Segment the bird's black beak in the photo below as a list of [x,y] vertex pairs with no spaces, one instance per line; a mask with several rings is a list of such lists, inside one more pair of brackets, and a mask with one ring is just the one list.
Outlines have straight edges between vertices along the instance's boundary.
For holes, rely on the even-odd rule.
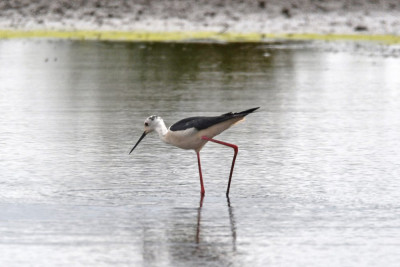
[[141,136],[135,145],[131,150],[129,153],[130,155],[132,152],[137,146],[146,135],[148,133],[144,132],[143,132],[142,136]]

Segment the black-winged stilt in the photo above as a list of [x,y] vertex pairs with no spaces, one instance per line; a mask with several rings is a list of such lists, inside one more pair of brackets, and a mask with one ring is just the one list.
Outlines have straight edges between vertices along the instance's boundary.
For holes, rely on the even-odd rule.
[[258,109],[258,107],[244,111],[235,113],[230,112],[219,116],[209,117],[191,117],[178,121],[167,129],[163,120],[161,117],[154,115],[147,118],[144,123],[144,132],[132,149],[129,154],[133,151],[145,136],[149,133],[155,131],[159,134],[160,139],[167,143],[183,149],[191,149],[195,150],[197,155],[200,178],[201,190],[201,194],[204,195],[205,191],[203,182],[199,152],[205,144],[210,141],[234,148],[234,154],[231,167],[228,185],[226,195],[229,195],[230,186],[236,157],[238,152],[238,148],[236,145],[213,139],[214,137],[238,122],[244,119],[244,117]]

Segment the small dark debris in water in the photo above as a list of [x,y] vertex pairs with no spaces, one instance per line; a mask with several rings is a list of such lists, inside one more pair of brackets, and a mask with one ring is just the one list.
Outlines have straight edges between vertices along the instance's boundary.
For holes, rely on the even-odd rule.
[[291,16],[292,16],[289,8],[285,7],[283,9],[282,7],[281,13],[287,18],[291,18]]
[[325,6],[317,4],[318,3],[315,3],[315,7],[319,10],[323,12],[328,12],[329,11],[328,8],[325,7]]
[[45,58],[45,62],[48,62],[49,59],[47,58]]
[[259,1],[258,3],[258,7],[262,9],[264,9],[266,6],[265,1]]
[[65,14],[64,9],[61,7],[55,7],[57,8],[53,9],[53,13],[54,13],[61,16]]
[[216,13],[217,12],[206,12],[205,11],[204,16],[209,17],[215,17]]
[[362,25],[359,25],[355,27],[354,30],[357,31],[368,31],[368,28],[367,27]]

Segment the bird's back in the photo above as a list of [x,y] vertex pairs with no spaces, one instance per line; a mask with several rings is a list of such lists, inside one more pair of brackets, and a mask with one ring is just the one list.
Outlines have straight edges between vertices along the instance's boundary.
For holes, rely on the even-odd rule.
[[170,127],[170,131],[182,131],[190,128],[194,128],[200,131],[221,123],[226,121],[235,119],[235,122],[242,119],[242,118],[258,109],[259,107],[236,113],[231,112],[223,114],[219,116],[208,117],[204,116],[200,117],[191,117],[183,119],[177,122]]

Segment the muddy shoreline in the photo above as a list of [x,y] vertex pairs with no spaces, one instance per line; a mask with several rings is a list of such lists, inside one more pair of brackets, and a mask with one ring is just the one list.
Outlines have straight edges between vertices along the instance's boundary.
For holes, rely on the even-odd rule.
[[358,33],[375,35],[379,34],[400,35],[400,2],[396,0],[379,1],[365,0],[340,0],[336,1],[330,0],[321,1],[303,0],[282,1],[276,0],[244,1],[235,0],[199,1],[168,0],[154,1],[137,0],[131,1],[122,0],[106,1],[102,0],[92,1],[79,0],[75,1],[62,0],[58,1],[43,0],[33,1],[28,0],[12,1],[0,1],[0,29],[33,30],[85,30],[124,31],[187,32],[206,31],[222,33],[229,32],[285,33],[354,34]]

